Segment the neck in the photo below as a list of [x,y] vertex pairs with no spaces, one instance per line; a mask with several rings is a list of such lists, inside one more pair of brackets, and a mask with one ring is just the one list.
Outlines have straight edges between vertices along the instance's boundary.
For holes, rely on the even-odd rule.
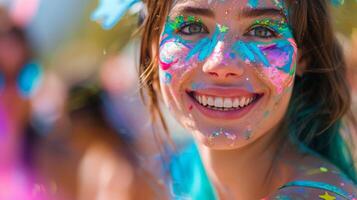
[[260,199],[269,194],[269,191],[273,191],[279,188],[289,178],[287,174],[291,174],[288,168],[278,161],[283,159],[275,159],[278,148],[281,144],[275,133],[268,133],[245,147],[233,150],[216,150],[208,148],[202,144],[199,147],[203,161],[208,174],[214,185],[221,200],[222,199]]

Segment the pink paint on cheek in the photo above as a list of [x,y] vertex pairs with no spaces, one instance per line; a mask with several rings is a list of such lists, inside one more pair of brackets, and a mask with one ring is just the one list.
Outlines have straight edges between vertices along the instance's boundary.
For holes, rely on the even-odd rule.
[[160,53],[159,60],[160,68],[165,71],[175,66],[179,67],[183,65],[182,61],[184,61],[187,54],[186,52],[188,52],[187,47],[175,41],[168,41],[160,46]]
[[265,75],[277,89],[278,94],[282,93],[284,89],[292,84],[293,77],[295,69],[296,59],[296,53],[297,49],[294,41],[287,40],[290,41],[286,45],[282,45],[278,47],[275,44],[262,48],[263,52],[270,64],[270,67],[263,68],[263,72]]
[[167,69],[172,68],[170,67],[178,62],[178,59],[175,59],[174,61],[167,63],[166,63],[160,59],[160,61],[159,59],[160,65],[162,70],[169,70]]
[[281,94],[286,86],[285,83],[290,77],[291,79],[290,75],[287,74],[280,71],[277,68],[271,67],[267,68],[263,68],[263,72],[270,81],[276,88],[278,94]]

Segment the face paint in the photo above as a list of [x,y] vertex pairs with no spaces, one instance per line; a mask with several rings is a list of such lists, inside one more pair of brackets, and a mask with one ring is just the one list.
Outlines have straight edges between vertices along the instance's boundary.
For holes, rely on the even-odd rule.
[[184,40],[178,33],[180,28],[184,26],[189,23],[201,23],[201,20],[191,16],[186,17],[182,16],[179,16],[172,20],[168,18],[166,24],[164,31],[162,40],[160,44],[160,54],[159,58],[160,68],[165,71],[171,68],[171,67],[179,62],[178,57],[174,58],[174,54],[175,56],[180,55],[176,52],[185,52],[185,49],[190,49],[192,45],[192,41]]
[[284,86],[292,84],[289,82],[285,83],[289,76],[293,76],[295,72],[295,64],[292,59],[292,58],[296,57],[297,48],[288,25],[284,20],[277,21],[279,20],[263,19],[265,20],[257,20],[252,26],[258,26],[269,27],[269,29],[273,29],[279,36],[280,38],[275,39],[270,42],[252,41],[248,42],[244,42],[240,40],[234,43],[232,49],[232,53],[230,53],[230,57],[233,58],[240,57],[244,61],[249,64],[250,63],[260,64],[264,67],[263,72],[271,81],[276,87],[279,93],[281,93]]
[[[284,17],[279,14],[273,17],[249,18],[242,18],[239,28],[231,23],[230,14],[241,12],[241,8],[232,9],[228,17],[216,15],[216,19],[204,18],[204,21],[195,16],[180,16],[173,18],[168,17],[160,39],[159,62],[160,79],[165,103],[173,107],[172,111],[176,118],[204,142],[216,147],[221,144],[237,146],[243,141],[248,140],[252,141],[261,135],[260,130],[268,129],[271,120],[276,114],[275,109],[281,105],[281,97],[292,82],[295,71],[296,55],[297,49],[289,26]],[[213,107],[229,108],[229,103],[222,106],[222,99],[231,98],[227,102],[231,101],[232,109],[221,109],[229,114],[236,115],[235,111],[248,106],[252,96],[259,97],[260,94],[267,94],[265,100],[267,107],[259,105],[257,109],[253,108],[248,117],[240,120],[231,117],[221,123],[216,120],[211,120],[205,109],[218,110]],[[251,5],[247,8],[258,7],[270,7],[278,4],[283,8],[283,2],[275,0],[263,1],[243,1]],[[226,79],[219,77],[216,72],[211,70],[233,70],[234,75]],[[217,0],[211,10],[216,13],[216,7],[220,7],[223,13],[229,8],[226,4],[234,3],[228,0],[219,4]],[[207,97],[211,95],[222,96],[220,103],[209,103]],[[223,91],[231,89],[244,91],[242,95],[248,95],[247,99],[238,98],[240,94],[236,91],[231,94]],[[171,75],[171,84],[167,85],[168,77],[167,73]],[[201,92],[207,101],[199,100]],[[238,106],[233,106],[237,99],[241,99]],[[203,119],[202,114],[208,116],[208,119]],[[218,90],[212,94],[212,88]],[[196,97],[190,91],[195,91]],[[173,13],[180,13],[178,9]],[[263,114],[270,110],[270,114]],[[247,126],[247,124],[254,124],[254,126]],[[219,93],[219,88],[224,89]],[[219,131],[216,127],[222,127]],[[207,108],[198,106],[200,104]]]
[[257,1],[259,0],[249,0],[248,2],[248,6],[252,8],[256,8],[257,7],[259,2]]

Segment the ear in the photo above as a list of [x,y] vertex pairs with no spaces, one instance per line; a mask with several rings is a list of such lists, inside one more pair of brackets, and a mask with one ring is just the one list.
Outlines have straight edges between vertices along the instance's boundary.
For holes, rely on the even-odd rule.
[[307,65],[307,60],[306,56],[303,56],[302,54],[302,50],[300,49],[299,48],[297,58],[296,75],[300,77],[302,77],[306,69]]

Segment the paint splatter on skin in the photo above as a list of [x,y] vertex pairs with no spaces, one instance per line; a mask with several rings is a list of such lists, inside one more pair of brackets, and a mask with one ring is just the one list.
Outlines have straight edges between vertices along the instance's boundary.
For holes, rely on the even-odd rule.
[[323,193],[325,194],[319,195],[320,200],[321,199],[328,200],[334,200],[337,198],[335,196],[331,195],[327,192]]
[[248,6],[252,8],[256,8],[258,5],[259,1],[257,0],[249,0],[248,2]]
[[246,129],[244,133],[244,137],[247,141],[248,140],[252,137],[252,129],[251,128],[247,128],[247,131]]
[[[285,18],[262,18],[255,20],[251,20],[249,25],[242,35],[237,35],[236,31],[233,27],[222,24],[210,25],[211,32],[209,32],[202,19],[194,16],[185,16],[181,15],[174,18],[168,17],[161,37],[159,54],[160,66],[159,70],[172,74],[172,83],[177,82],[182,79],[184,73],[194,71],[196,66],[205,65],[209,65],[209,62],[222,64],[222,66],[228,63],[235,63],[239,60],[242,65],[236,66],[253,69],[252,73],[264,80],[267,84],[272,85],[278,94],[275,102],[279,103],[285,88],[293,83],[293,78],[295,74],[297,48],[290,28]],[[239,139],[252,139],[253,129],[244,129],[241,131],[233,131],[238,134],[231,135],[218,132],[211,133],[212,129],[208,130],[206,134],[210,142],[221,136],[231,141]],[[239,86],[248,89],[252,92],[256,92],[249,80],[245,81],[247,76],[245,76]],[[191,88],[195,90],[207,87],[196,80],[196,83],[192,83]],[[263,119],[263,113],[252,113],[252,115],[258,114]],[[175,91],[175,88],[165,88],[170,90],[171,93]],[[281,6],[284,5],[279,1],[273,0]],[[259,124],[253,128],[258,131]],[[166,73],[160,73],[161,77]]]
[[172,75],[169,73],[165,73],[165,74],[164,78],[165,76],[164,83],[166,84],[170,84],[172,79]]
[[[291,59],[296,57],[297,48],[288,24],[285,19],[278,20],[268,19],[259,19],[254,22],[252,26],[265,27],[274,31],[277,36],[268,42],[260,41],[248,41],[238,40],[232,45],[232,49],[228,55],[230,59],[240,59],[244,61],[248,64],[252,64],[255,66],[263,66],[261,70],[266,78],[268,78],[276,88],[279,94],[283,93],[283,88],[292,84],[293,77],[295,73],[295,62]],[[225,35],[230,31],[228,26],[217,24],[214,32],[211,37],[207,36],[202,38],[196,42],[184,39],[179,33],[182,28],[193,24],[203,26],[201,19],[193,16],[179,16],[172,20],[168,18],[164,31],[163,38],[159,47],[170,50],[170,54],[164,51],[160,51],[160,65],[162,70],[168,70],[179,61],[171,57],[173,50],[186,52],[181,50],[185,48],[188,52],[185,59],[181,62],[187,62],[192,61],[203,62],[209,58],[215,59],[216,51],[220,52],[219,46],[225,39]]]
[[233,133],[231,133],[227,131],[224,131],[222,128],[217,131],[213,132],[209,137],[209,141],[212,142],[213,142],[214,139],[222,136],[226,138],[227,139],[232,142],[231,145],[235,145],[234,144],[237,139],[237,135]]

